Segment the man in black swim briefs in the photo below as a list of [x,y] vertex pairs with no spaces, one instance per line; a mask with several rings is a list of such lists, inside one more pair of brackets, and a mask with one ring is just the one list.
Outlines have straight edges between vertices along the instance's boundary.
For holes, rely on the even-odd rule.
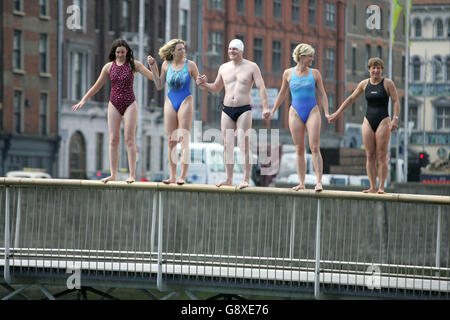
[[250,104],[251,100],[251,89],[254,83],[259,91],[263,106],[263,120],[265,115],[270,113],[268,105],[268,98],[265,85],[259,67],[255,63],[243,58],[244,45],[241,40],[235,39],[230,42],[228,50],[228,54],[230,61],[220,66],[217,77],[214,83],[207,83],[207,78],[204,74],[197,77],[197,84],[203,89],[216,93],[225,88],[224,104],[221,121],[221,128],[224,141],[224,151],[225,165],[227,177],[226,180],[217,184],[218,187],[225,185],[232,185],[233,180],[234,158],[234,135],[237,131],[237,138],[239,147],[244,160],[244,180],[239,186],[240,190],[249,186],[251,170],[250,143],[250,130],[252,126],[252,116]]

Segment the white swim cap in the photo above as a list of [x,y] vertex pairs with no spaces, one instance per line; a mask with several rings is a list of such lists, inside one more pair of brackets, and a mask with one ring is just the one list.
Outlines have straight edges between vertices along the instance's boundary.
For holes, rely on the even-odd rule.
[[244,51],[244,45],[242,41],[238,39],[233,39],[229,44],[229,48],[231,47],[239,49],[240,51]]

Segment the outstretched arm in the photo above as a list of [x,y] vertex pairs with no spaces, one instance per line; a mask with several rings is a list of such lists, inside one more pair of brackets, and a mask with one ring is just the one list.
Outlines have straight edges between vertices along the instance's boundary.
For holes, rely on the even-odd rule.
[[[155,82],[154,70],[151,71],[146,67],[139,61],[135,60],[136,71],[140,73],[148,79],[153,81]],[[156,73],[157,71],[157,67],[155,62],[154,65],[155,66],[150,66],[150,68],[155,69],[156,67]]]
[[206,90],[210,92],[217,93],[221,91],[224,86],[223,79],[221,74],[222,66],[219,69],[217,76],[214,82],[215,83],[207,83],[207,79],[206,75],[201,75],[199,74],[196,79],[196,83],[200,88],[202,90]]
[[283,74],[282,80],[282,84],[279,92],[275,101],[274,107],[273,108],[268,117],[272,117],[280,106],[283,103],[287,96],[289,91],[289,83],[288,78],[289,80],[290,69],[286,69]]
[[158,67],[155,59],[150,54],[147,58],[147,62],[150,67],[151,72],[152,70],[153,80],[157,89],[158,90],[162,90],[164,86],[164,84],[159,73]]
[[254,64],[253,73],[253,77],[255,84],[255,85],[259,91],[260,96],[262,101],[262,109],[263,107],[262,113],[263,119],[268,119],[270,114],[268,102],[268,97],[267,92],[264,81],[262,77],[261,72],[257,64]]
[[97,93],[104,85],[108,79],[109,75],[110,63],[107,63],[103,68],[99,77],[96,82],[85,95],[78,104],[72,106],[72,110],[75,111],[83,107],[87,100]]
[[332,115],[329,115],[328,120],[330,123],[336,121],[343,111],[355,102],[358,98],[364,91],[365,83],[368,80],[364,80],[359,83],[357,87],[354,91],[340,106]]

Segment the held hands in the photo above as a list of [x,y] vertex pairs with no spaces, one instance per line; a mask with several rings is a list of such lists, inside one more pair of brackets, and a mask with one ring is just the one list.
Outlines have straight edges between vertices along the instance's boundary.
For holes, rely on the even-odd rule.
[[273,113],[268,110],[270,109],[266,108],[263,108],[262,117],[265,121],[266,120],[270,119],[273,115]]
[[340,112],[337,111],[332,114],[330,115],[325,115],[325,116],[327,119],[329,123],[331,123],[335,122],[340,115]]
[[153,66],[156,62],[156,61],[150,54],[147,58],[147,61],[149,66]]
[[200,86],[201,85],[206,84],[208,80],[206,75],[201,75],[199,74],[196,79],[196,84]]

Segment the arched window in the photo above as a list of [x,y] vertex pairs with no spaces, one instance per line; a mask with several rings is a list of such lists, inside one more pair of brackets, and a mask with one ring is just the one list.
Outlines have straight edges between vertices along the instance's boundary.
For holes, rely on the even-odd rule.
[[414,57],[413,60],[413,64],[412,62],[413,67],[413,71],[412,73],[413,77],[413,81],[420,81],[421,79],[421,65],[420,58],[418,57]]
[[435,28],[435,34],[437,38],[442,37],[444,36],[444,32],[443,23],[441,19],[439,18],[435,20],[435,25],[434,30]]
[[414,36],[417,37],[422,37],[422,26],[421,21],[417,19],[416,21],[415,19],[414,28],[415,31]]
[[442,69],[443,71],[443,64],[442,59],[440,56],[437,56],[433,57],[433,69],[434,81],[442,81],[443,79],[443,74]]

